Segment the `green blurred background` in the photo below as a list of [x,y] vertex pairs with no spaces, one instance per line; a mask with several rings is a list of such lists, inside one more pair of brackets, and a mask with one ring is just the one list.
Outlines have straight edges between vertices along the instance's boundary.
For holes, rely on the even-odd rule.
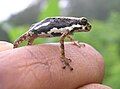
[[[27,8],[23,10],[18,13],[11,15],[8,19],[1,22],[0,25],[0,40],[2,40],[12,42],[17,38],[23,33],[29,29],[30,25],[43,19],[47,17],[54,16],[75,16],[79,17],[83,16],[87,17],[90,21],[92,25],[92,29],[91,32],[85,33],[75,33],[74,38],[77,40],[87,43],[91,45],[96,49],[103,55],[105,62],[106,67],[105,72],[105,77],[103,83],[106,85],[110,86],[114,89],[120,89],[120,0],[32,0],[35,1],[31,3]],[[58,38],[42,39],[40,38],[36,40],[35,43],[54,42],[58,42]]]

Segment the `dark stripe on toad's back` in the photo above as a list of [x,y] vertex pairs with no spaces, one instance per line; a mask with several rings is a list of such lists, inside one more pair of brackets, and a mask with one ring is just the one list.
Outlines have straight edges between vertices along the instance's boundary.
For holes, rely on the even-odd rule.
[[73,24],[77,24],[78,21],[77,20],[73,20],[66,18],[58,18],[58,22],[56,24],[58,23],[60,27],[61,25],[61,28],[68,27],[72,26]]
[[73,25],[73,24],[76,25],[80,22],[77,20],[65,18],[50,18],[54,21],[51,22],[52,25],[55,25],[53,26],[59,29],[60,28],[69,27]]
[[79,24],[79,21],[75,19],[62,18],[58,18],[54,20],[57,20],[54,22],[55,26],[55,27],[59,29],[59,28],[70,27],[70,26]]

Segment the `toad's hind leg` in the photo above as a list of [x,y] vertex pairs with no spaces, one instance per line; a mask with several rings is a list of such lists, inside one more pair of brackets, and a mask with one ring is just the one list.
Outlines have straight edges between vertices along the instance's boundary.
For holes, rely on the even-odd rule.
[[34,41],[34,39],[32,37],[30,40],[29,38],[27,45],[32,45]]
[[62,35],[60,39],[60,43],[61,53],[61,60],[64,65],[63,68],[64,69],[65,69],[67,65],[70,69],[70,70],[74,70],[73,69],[70,65],[69,63],[71,62],[71,59],[65,57],[65,53],[64,44],[64,40],[67,35],[66,33]]
[[24,34],[18,38],[18,39],[14,41],[13,46],[13,48],[17,48],[20,44],[21,43],[26,40],[30,37],[28,34],[29,33],[26,33]]
[[67,38],[71,39],[69,40],[73,42],[73,45],[75,45],[79,47],[84,47],[86,45],[84,44],[80,44],[79,41],[75,41],[72,37],[73,36],[67,35]]

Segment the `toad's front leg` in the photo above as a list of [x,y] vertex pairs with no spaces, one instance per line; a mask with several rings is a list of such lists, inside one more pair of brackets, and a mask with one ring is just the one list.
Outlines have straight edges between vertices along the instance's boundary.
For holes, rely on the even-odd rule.
[[61,60],[64,65],[63,68],[64,70],[66,67],[67,65],[71,71],[72,70],[74,69],[70,66],[69,62],[70,64],[71,60],[71,59],[65,57],[65,53],[64,42],[65,37],[69,34],[65,33],[63,33],[60,39],[60,43],[61,53]]
[[85,47],[85,44],[80,44],[79,41],[75,41],[72,37],[73,36],[67,35],[67,39],[68,37],[72,43],[73,41],[73,45],[75,45],[79,47]]

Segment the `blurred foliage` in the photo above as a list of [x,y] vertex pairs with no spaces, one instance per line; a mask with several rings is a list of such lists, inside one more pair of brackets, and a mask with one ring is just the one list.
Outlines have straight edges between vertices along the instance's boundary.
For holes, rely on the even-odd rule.
[[10,37],[12,42],[19,36],[22,34],[26,32],[26,28],[28,27],[25,26],[18,26],[20,27],[15,27],[11,28],[10,33],[9,31],[9,35]]
[[46,3],[46,7],[45,5],[39,17],[40,20],[46,18],[47,17],[56,16],[60,15],[60,9],[58,3],[59,5],[59,0],[48,0],[47,5]]
[[[103,55],[105,62],[106,67],[105,74],[105,78],[103,82],[105,84],[110,86],[114,89],[120,89],[120,13],[116,12],[112,12],[110,16],[106,21],[92,20],[91,25],[92,23],[92,28],[91,32],[85,33],[75,33],[74,37],[75,39],[80,41],[83,42],[90,44],[95,48]],[[44,19],[42,18],[49,17],[59,15],[59,11],[60,11],[58,7],[58,0],[51,0],[51,2],[49,1],[47,5],[43,11],[42,10],[42,15],[39,16],[39,19]],[[9,34],[11,41],[13,41],[23,33],[30,28],[27,27],[29,26],[19,26],[21,27],[16,27],[10,28],[13,30],[10,30]],[[58,38],[42,39],[40,38],[36,40],[35,43],[53,42],[54,42],[58,41]]]
[[0,24],[0,41],[10,41],[10,38],[8,36],[7,30],[6,32],[2,27],[2,24]]
[[114,0],[116,1],[112,0],[67,0],[71,3],[69,4],[71,5],[67,6],[67,11],[66,9],[64,13],[67,13],[68,16],[78,16],[76,17],[80,16],[84,16],[97,19],[102,20],[106,20],[108,16],[109,16],[111,12],[115,11],[120,12],[120,0]]

